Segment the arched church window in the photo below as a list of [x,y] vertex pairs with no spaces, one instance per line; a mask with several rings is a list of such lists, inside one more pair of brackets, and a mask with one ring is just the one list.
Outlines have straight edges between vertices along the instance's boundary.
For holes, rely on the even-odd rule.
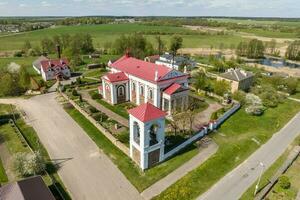
[[159,125],[155,124],[151,125],[151,126],[149,130],[150,142],[150,146],[154,145],[158,143],[157,137],[157,133],[159,128]]
[[122,84],[121,86],[119,86],[117,90],[118,92],[118,96],[124,96],[125,92],[125,88]]
[[144,86],[140,86],[140,95],[144,95]]
[[138,123],[136,122],[133,123],[133,127],[134,133],[133,131],[134,141],[138,144],[140,144],[140,128]]
[[135,91],[136,90],[136,86],[134,82],[132,84],[132,91]]

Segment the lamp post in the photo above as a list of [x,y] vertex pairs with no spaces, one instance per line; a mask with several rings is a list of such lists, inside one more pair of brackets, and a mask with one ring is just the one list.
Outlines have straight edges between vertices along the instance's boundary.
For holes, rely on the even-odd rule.
[[265,167],[263,163],[261,162],[260,161],[259,166],[261,166],[261,171],[259,176],[258,181],[255,187],[254,196],[256,195],[258,190],[262,175],[263,175],[264,167]]

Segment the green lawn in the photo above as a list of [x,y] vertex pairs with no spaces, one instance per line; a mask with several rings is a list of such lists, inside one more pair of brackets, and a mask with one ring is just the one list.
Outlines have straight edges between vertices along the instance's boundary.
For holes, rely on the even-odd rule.
[[263,116],[257,117],[246,114],[243,108],[240,110],[223,124],[217,133],[212,134],[212,136],[219,146],[218,152],[211,158],[203,164],[178,181],[154,199],[175,199],[175,198],[184,200],[187,199],[193,199],[206,191],[215,183],[235,167],[245,160],[245,159],[259,147],[256,143],[250,139],[254,138],[262,143],[261,144],[265,143],[271,136],[288,122],[300,109],[300,103],[288,100],[287,100],[276,108],[266,110]]
[[97,99],[96,101],[105,107],[109,109],[119,115],[127,119],[129,119],[129,115],[127,111],[127,109],[129,109],[136,106],[133,106],[135,105],[129,102],[115,105],[112,105],[101,99]]
[[[70,26],[62,26],[58,27],[34,31],[0,38],[0,51],[9,50],[13,50],[20,49],[23,45],[25,40],[29,40],[33,46],[39,45],[42,38],[46,36],[50,38],[54,36],[54,35],[66,33],[72,34],[81,33],[90,33],[92,36],[94,41],[94,45],[96,48],[103,47],[106,42],[112,42],[122,34],[128,34],[136,32],[158,31],[166,33],[176,33],[180,34],[183,32],[191,31],[182,27],[160,26],[153,26],[134,24],[104,24],[102,25],[92,25]],[[215,46],[219,46],[220,43],[224,43],[226,46],[230,46],[232,44],[237,44],[243,39],[238,36],[229,35],[221,36],[189,35],[182,35],[184,42],[184,47],[204,47],[202,46],[210,47],[211,45]],[[162,38],[166,42],[168,43],[171,36],[169,35],[163,35]],[[155,35],[147,35],[151,42],[155,43]]]
[[8,180],[5,170],[2,163],[1,158],[0,161],[0,186],[2,182],[3,183],[6,183]]
[[194,146],[190,146],[187,148],[177,156],[174,157],[163,163],[143,172],[133,163],[133,161],[117,148],[92,124],[81,114],[75,109],[68,109],[66,110],[69,114],[85,131],[104,153],[110,157],[110,158],[117,166],[134,186],[140,191],[142,191],[177,168],[181,165],[189,160],[198,153],[198,149]]

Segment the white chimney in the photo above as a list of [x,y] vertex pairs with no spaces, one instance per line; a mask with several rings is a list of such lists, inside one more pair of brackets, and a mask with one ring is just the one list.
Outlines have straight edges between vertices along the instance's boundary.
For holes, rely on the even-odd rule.
[[155,79],[153,80],[157,81],[158,79],[158,72],[156,68],[155,75]]

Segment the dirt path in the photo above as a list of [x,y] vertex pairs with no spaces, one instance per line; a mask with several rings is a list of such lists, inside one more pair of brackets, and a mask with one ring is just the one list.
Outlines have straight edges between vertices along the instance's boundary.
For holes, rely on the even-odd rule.
[[222,107],[223,106],[218,103],[210,103],[208,108],[205,110],[196,115],[193,125],[193,130],[199,130],[200,127],[206,124],[210,121],[210,116],[211,118],[212,113],[222,108]]

